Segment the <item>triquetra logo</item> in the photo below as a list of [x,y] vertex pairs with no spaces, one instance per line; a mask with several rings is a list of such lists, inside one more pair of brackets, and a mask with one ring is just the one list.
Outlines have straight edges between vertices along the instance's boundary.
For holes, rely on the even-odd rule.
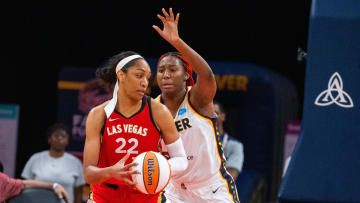
[[354,107],[353,102],[351,98],[348,93],[346,93],[343,89],[343,82],[341,77],[339,73],[335,72],[331,77],[329,80],[328,85],[328,89],[325,90],[320,93],[317,97],[315,101],[315,105],[322,106],[327,106],[335,103],[336,104],[341,107],[346,108],[350,108]]

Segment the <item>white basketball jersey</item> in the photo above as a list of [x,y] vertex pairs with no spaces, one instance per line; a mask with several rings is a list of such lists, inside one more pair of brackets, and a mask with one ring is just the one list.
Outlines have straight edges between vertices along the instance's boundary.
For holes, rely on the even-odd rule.
[[[218,145],[216,130],[216,118],[212,118],[201,115],[194,109],[190,102],[189,92],[192,87],[188,87],[186,95],[176,114],[176,116],[174,120],[176,127],[183,142],[188,161],[188,168],[182,173],[173,178],[177,182],[183,183],[198,182],[202,182],[208,179],[217,173],[219,173],[221,167],[222,147]],[[156,98],[161,103],[161,94]]]

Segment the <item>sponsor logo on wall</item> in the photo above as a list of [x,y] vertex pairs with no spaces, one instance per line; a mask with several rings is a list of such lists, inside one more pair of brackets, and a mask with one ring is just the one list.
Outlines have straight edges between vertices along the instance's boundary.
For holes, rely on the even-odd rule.
[[342,78],[338,72],[335,72],[331,77],[329,80],[328,84],[328,88],[320,93],[317,97],[315,101],[315,105],[322,106],[328,106],[334,104],[344,108],[350,108],[354,107],[354,105],[352,99],[348,93],[344,91]]

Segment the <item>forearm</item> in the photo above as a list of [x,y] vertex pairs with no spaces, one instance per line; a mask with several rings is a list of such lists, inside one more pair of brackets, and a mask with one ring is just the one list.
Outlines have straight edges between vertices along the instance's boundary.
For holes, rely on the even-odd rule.
[[36,180],[26,179],[28,180],[23,180],[24,188],[38,188],[49,189],[53,189],[52,186],[53,188],[53,183],[40,181]]
[[111,167],[101,168],[99,168],[95,166],[90,165],[86,167],[85,168],[84,172],[85,180],[88,184],[95,184],[103,182],[107,180],[112,177],[111,172]]
[[183,171],[187,169],[188,163],[187,157],[183,146],[182,140],[179,137],[175,142],[167,145],[165,146],[167,147],[170,158],[169,161],[168,159],[171,168],[172,174],[172,176],[176,176],[177,174],[182,172]]
[[64,198],[67,203],[71,203],[69,201],[69,197],[67,193],[64,188],[60,184],[47,182],[37,180],[27,179],[25,180],[23,180],[24,188],[37,188],[53,190],[60,199]]
[[213,78],[214,76],[212,71],[210,67],[206,61],[194,50],[188,45],[180,38],[179,39],[172,43],[172,46],[178,50],[185,58],[189,64],[194,70],[198,77],[206,77]]

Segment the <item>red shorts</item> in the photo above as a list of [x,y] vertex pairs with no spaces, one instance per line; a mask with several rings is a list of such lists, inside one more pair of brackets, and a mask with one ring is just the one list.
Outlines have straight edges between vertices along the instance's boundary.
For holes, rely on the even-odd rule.
[[144,194],[140,192],[125,185],[111,185],[104,183],[100,184],[95,184],[91,185],[90,201],[91,199],[97,203],[106,203],[121,202],[128,203],[126,202],[133,203],[152,203],[165,202],[165,196],[161,193],[156,194],[152,195],[148,194]]

